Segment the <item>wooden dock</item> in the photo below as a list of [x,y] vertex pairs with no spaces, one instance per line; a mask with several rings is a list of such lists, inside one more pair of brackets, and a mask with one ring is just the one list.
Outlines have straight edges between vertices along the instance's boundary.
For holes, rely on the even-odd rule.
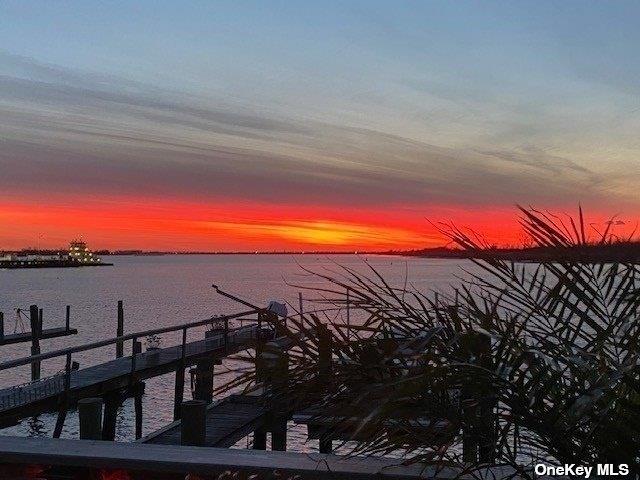
[[[244,395],[231,395],[213,403],[207,407],[206,420],[206,434],[204,446],[210,447],[227,448],[232,446],[262,425],[268,412],[262,403],[260,397]],[[138,441],[142,443],[172,445],[181,445],[181,421],[178,420]]]
[[[187,343],[183,353],[183,347],[179,345],[120,358],[94,366],[70,372],[67,395],[71,397],[63,400],[68,401],[84,397],[101,396],[109,392],[128,387],[132,382],[132,376],[136,382],[176,370],[179,363],[184,362],[184,366],[192,365],[203,356],[214,356],[222,357],[248,348],[253,344],[259,333],[259,326],[254,324],[230,330],[227,336],[222,332],[202,340]],[[47,411],[56,411],[65,394],[65,383],[67,375],[62,373],[25,384],[0,390],[0,417],[16,417],[21,418],[38,414]]]

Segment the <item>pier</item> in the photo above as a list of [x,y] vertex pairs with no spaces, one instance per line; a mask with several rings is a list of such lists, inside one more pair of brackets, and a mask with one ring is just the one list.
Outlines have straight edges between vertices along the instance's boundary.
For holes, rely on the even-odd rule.
[[[0,363],[0,371],[28,365],[39,372],[41,361],[64,358],[65,368],[57,374],[0,390],[0,427],[9,425],[23,418],[46,412],[58,412],[52,439],[0,437],[0,475],[4,464],[35,464],[44,466],[57,476],[61,467],[65,471],[86,472],[98,468],[123,468],[156,472],[219,474],[228,469],[249,474],[265,474],[276,469],[307,478],[429,478],[434,474],[424,466],[405,466],[395,459],[346,458],[333,454],[334,443],[353,439],[360,418],[354,418],[338,431],[332,430],[332,418],[312,403],[296,410],[287,399],[290,349],[313,337],[317,342],[317,381],[329,382],[334,362],[331,334],[327,326],[319,322],[294,335],[282,328],[287,319],[268,309],[257,307],[217,290],[250,309],[229,315],[219,316],[180,325],[124,334],[123,302],[118,303],[117,337]],[[256,355],[255,383],[250,391],[213,399],[214,367],[228,356],[253,348]],[[144,436],[142,431],[144,380],[169,373],[174,373],[173,422]],[[114,442],[118,408],[126,398],[133,397],[135,410],[135,443],[125,445]],[[287,452],[287,424],[289,420],[307,427],[308,438],[318,441],[320,454],[312,455]],[[82,369],[72,360],[77,353],[113,345],[115,358]],[[68,410],[78,408],[81,440],[59,440]],[[182,342],[163,348],[149,345],[143,353],[140,339],[173,332],[181,333]],[[412,355],[425,339],[408,339],[399,346],[400,355]],[[192,400],[184,400],[185,372],[190,366],[193,375]],[[251,435],[252,441],[248,450],[229,449]],[[201,336],[203,327],[208,328],[201,339],[188,340],[188,333],[195,328]],[[447,429],[446,419],[425,419],[424,426],[433,426],[433,421]],[[477,441],[473,440],[464,451],[477,456]],[[372,337],[353,341],[382,342],[380,338]],[[368,328],[348,325],[349,332]],[[269,432],[271,436],[271,452],[266,452]],[[452,472],[451,479],[460,472]]]

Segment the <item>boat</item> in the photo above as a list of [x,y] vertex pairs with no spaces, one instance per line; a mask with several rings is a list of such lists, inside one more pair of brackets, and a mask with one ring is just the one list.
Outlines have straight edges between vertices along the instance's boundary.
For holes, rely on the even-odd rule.
[[96,266],[111,266],[114,264],[104,262],[88,248],[86,243],[82,240],[71,240],[68,252],[49,253],[33,252],[24,251],[15,253],[10,253],[0,257],[0,269],[52,268],[66,268]]

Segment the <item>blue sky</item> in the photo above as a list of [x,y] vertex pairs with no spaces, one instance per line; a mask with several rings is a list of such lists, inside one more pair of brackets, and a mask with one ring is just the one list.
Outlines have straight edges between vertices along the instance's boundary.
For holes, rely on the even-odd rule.
[[[58,195],[82,194],[73,175],[60,177],[55,172],[73,165],[90,178],[88,190],[106,195],[159,194],[207,204],[219,195],[247,202],[362,205],[422,211],[438,205],[495,208],[521,203],[565,207],[581,201],[592,208],[640,214],[640,201],[637,197],[640,114],[639,2],[91,2],[1,1],[0,6],[0,132],[5,144],[1,156],[8,196],[41,189],[37,177]],[[244,196],[237,194],[240,185],[256,185]],[[146,178],[145,186],[125,181],[131,178]],[[102,178],[122,178],[117,186]],[[332,199],[323,199],[328,188]]]

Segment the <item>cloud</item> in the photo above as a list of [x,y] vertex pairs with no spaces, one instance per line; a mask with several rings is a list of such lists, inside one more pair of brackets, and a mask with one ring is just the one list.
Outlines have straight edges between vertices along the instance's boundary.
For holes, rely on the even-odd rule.
[[[208,202],[219,198],[287,204],[358,205],[388,207],[407,205],[451,204],[458,205],[500,205],[517,203],[564,204],[578,201],[612,202],[611,195],[605,195],[607,178],[567,158],[548,154],[535,146],[515,149],[444,148],[379,131],[260,112],[246,105],[231,105],[222,100],[169,91],[113,77],[84,73],[5,54],[0,56],[0,161],[2,189],[6,192],[31,192],[46,198],[47,192],[119,195],[158,195]],[[626,201],[623,193],[614,200]]]

